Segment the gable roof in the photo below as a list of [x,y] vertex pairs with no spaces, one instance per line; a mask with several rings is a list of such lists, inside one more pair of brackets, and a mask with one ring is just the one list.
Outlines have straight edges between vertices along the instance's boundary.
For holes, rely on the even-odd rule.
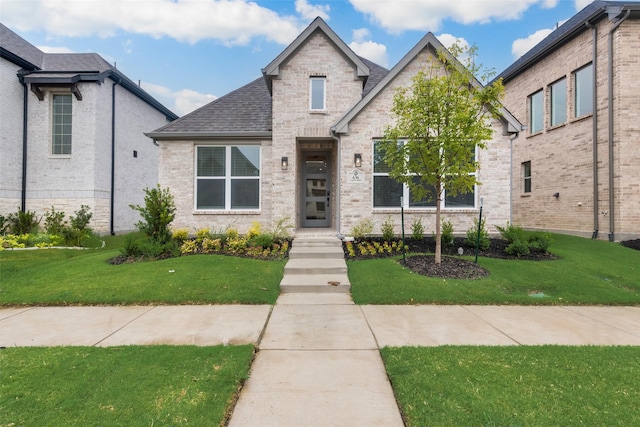
[[608,1],[593,1],[551,33],[539,43],[508,67],[493,80],[501,78],[506,82],[514,78],[523,71],[546,56],[559,47],[587,29],[586,23],[594,23],[607,16],[612,20],[620,19],[621,15],[628,11],[634,16],[640,15],[640,2]]
[[261,70],[267,83],[270,94],[272,90],[272,80],[278,77],[280,72],[280,67],[284,64],[301,48],[311,35],[318,31],[323,33],[334,45],[341,54],[354,65],[356,76],[365,79],[370,75],[370,67],[358,56],[353,51],[326,23],[322,18],[317,17],[295,40],[268,65]]
[[[178,116],[154,98],[126,76],[96,53],[59,53],[53,54],[45,53],[19,36],[4,25],[0,23],[0,56],[21,67],[19,74],[25,83],[31,85],[34,92],[38,95],[38,85],[73,85],[80,81],[102,83],[107,77],[119,84],[146,103],[166,116],[167,120],[175,120]],[[76,88],[74,93],[79,93]]]
[[[348,133],[349,123],[384,89],[425,49],[431,49],[435,52],[444,51],[448,60],[460,66],[462,66],[456,58],[452,56],[440,41],[430,32],[429,32],[375,85],[372,89],[365,94],[361,100],[331,127],[332,132],[338,134]],[[507,131],[512,133],[519,132],[525,127],[505,108],[501,106],[500,113],[502,118],[507,126]],[[481,86],[480,82],[474,78],[474,85]]]

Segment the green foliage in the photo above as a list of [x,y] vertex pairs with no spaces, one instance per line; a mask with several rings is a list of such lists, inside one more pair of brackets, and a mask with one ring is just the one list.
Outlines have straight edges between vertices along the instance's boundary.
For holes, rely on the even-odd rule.
[[131,208],[139,212],[142,218],[136,225],[138,229],[157,243],[156,250],[171,241],[171,234],[170,225],[174,218],[176,209],[173,197],[168,188],[163,190],[159,184],[154,188],[145,188],[145,206],[130,205]]
[[352,227],[351,233],[354,239],[362,239],[368,237],[370,237],[372,233],[374,228],[374,224],[372,218],[363,218],[357,223]]
[[60,235],[66,226],[65,213],[61,211],[56,211],[53,205],[50,210],[45,213],[45,229],[47,233]]
[[63,228],[62,233],[66,244],[73,246],[84,246],[84,242],[93,236],[93,232],[88,226],[93,214],[92,214],[89,206],[82,204],[80,209],[74,212],[75,216],[70,216],[70,226]]
[[198,229],[196,232],[196,241],[200,243],[205,239],[211,237],[210,229],[208,228],[201,228],[203,229]]
[[142,256],[142,252],[139,247],[138,240],[135,234],[127,234],[124,241],[123,245],[120,249],[121,255],[128,257],[138,257]]
[[383,240],[387,241],[391,241],[395,236],[395,230],[394,232],[395,224],[393,220],[390,216],[382,223],[382,224],[381,228]]
[[18,210],[17,212],[9,214],[6,219],[6,229],[9,234],[19,235],[33,233],[37,231],[40,220],[36,215],[35,212]]
[[70,224],[72,228],[78,231],[84,231],[88,229],[88,225],[93,215],[89,206],[85,205],[81,205],[80,209],[74,212],[75,216],[70,216]]
[[262,234],[262,225],[257,221],[253,221],[251,226],[248,231],[246,237],[250,240],[255,237],[261,234]]
[[448,219],[442,220],[441,237],[441,244],[444,246],[452,246],[454,242],[454,237],[453,232],[454,232],[452,223]]
[[285,216],[276,220],[273,225],[269,232],[273,237],[274,241],[281,242],[287,240],[290,236],[289,230],[295,226],[291,223],[291,216]]
[[259,234],[250,239],[250,246],[256,246],[261,247],[264,249],[268,249],[272,247],[274,243],[274,241],[273,237],[269,234]]
[[181,244],[189,238],[188,230],[183,228],[184,229],[181,229],[173,230],[172,235],[172,239],[176,241],[179,244]]
[[528,242],[530,248],[532,252],[546,253],[548,250],[548,248],[552,242],[552,238],[550,233],[536,231],[529,233]]
[[[474,218],[473,222],[473,226],[467,230],[466,235],[465,244],[470,247],[475,248],[478,243],[478,219]],[[486,219],[487,218],[483,218],[480,227],[480,232],[479,249],[485,250],[490,247],[491,241],[488,233],[485,227]]]
[[509,244],[507,248],[505,248],[505,252],[511,255],[519,256],[527,255],[531,252],[546,253],[552,241],[550,233],[540,232],[527,232],[521,227],[508,223],[505,227],[496,226],[502,236]]
[[412,238],[415,240],[423,240],[424,238],[424,226],[422,222],[422,218],[414,218],[411,224]]

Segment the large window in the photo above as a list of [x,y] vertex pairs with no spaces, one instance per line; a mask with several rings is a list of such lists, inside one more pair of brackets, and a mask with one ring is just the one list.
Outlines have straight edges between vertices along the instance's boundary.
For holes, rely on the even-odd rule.
[[310,109],[313,110],[320,111],[325,110],[325,106],[326,98],[325,77],[312,77],[310,80]]
[[531,193],[531,163],[532,162],[528,161],[522,163],[523,183],[523,187],[524,193]]
[[[404,201],[408,201],[409,208],[436,208],[436,202],[435,198],[436,194],[434,187],[430,189],[431,197],[427,197],[423,199],[416,199],[410,191],[408,186],[393,180],[389,175],[389,169],[383,159],[379,142],[374,140],[373,208],[399,208],[401,205],[401,197]],[[475,207],[475,185],[473,190],[467,193],[462,193],[455,196],[448,196],[445,187],[444,192],[444,208],[471,208]],[[414,179],[418,183],[420,178],[416,176]],[[475,151],[473,155],[475,159]]]
[[529,125],[530,133],[535,133],[541,131],[543,128],[543,91],[541,90],[534,94],[529,97]]
[[593,111],[593,69],[592,64],[590,64],[578,70],[574,73],[575,93],[575,117],[580,117],[584,115],[591,114]]
[[54,155],[70,155],[72,147],[72,94],[53,94],[52,101],[52,138],[51,153]]
[[567,114],[567,85],[566,78],[562,78],[550,86],[551,109],[550,114],[550,118],[551,126],[554,126],[562,124],[566,122]]
[[255,146],[197,146],[196,163],[197,167],[196,176],[196,210],[232,210],[259,209],[260,193],[260,146]]

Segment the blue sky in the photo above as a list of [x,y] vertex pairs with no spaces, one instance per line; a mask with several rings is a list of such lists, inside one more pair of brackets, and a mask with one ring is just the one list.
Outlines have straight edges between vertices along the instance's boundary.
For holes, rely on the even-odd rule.
[[269,63],[317,16],[321,16],[334,31],[358,54],[388,68],[396,64],[427,32],[431,32],[447,46],[457,38],[478,48],[478,63],[499,73],[555,28],[591,2],[587,0],[282,0],[257,1],[233,0],[0,0],[0,21],[28,41],[46,52],[96,52],[119,69],[180,116],[262,76],[261,69]]

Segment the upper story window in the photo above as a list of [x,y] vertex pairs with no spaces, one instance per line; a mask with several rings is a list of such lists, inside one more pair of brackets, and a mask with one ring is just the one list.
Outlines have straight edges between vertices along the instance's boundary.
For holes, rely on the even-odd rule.
[[540,90],[529,97],[529,129],[532,134],[537,132],[542,131],[544,119],[543,118],[543,92],[544,91]]
[[310,77],[310,110],[315,111],[322,111],[326,109],[326,77]]
[[260,146],[198,146],[196,154],[196,210],[248,210],[259,209],[260,195]]
[[580,117],[584,115],[591,114],[593,111],[593,70],[592,63],[574,72],[575,96],[575,117]]
[[550,99],[551,97],[550,119],[551,127],[565,123],[567,118],[567,82],[565,77],[550,85]]
[[52,136],[51,153],[54,155],[70,155],[72,147],[72,94],[52,94]]
[[531,193],[531,161],[527,161],[522,163],[523,183],[523,189],[524,193]]

